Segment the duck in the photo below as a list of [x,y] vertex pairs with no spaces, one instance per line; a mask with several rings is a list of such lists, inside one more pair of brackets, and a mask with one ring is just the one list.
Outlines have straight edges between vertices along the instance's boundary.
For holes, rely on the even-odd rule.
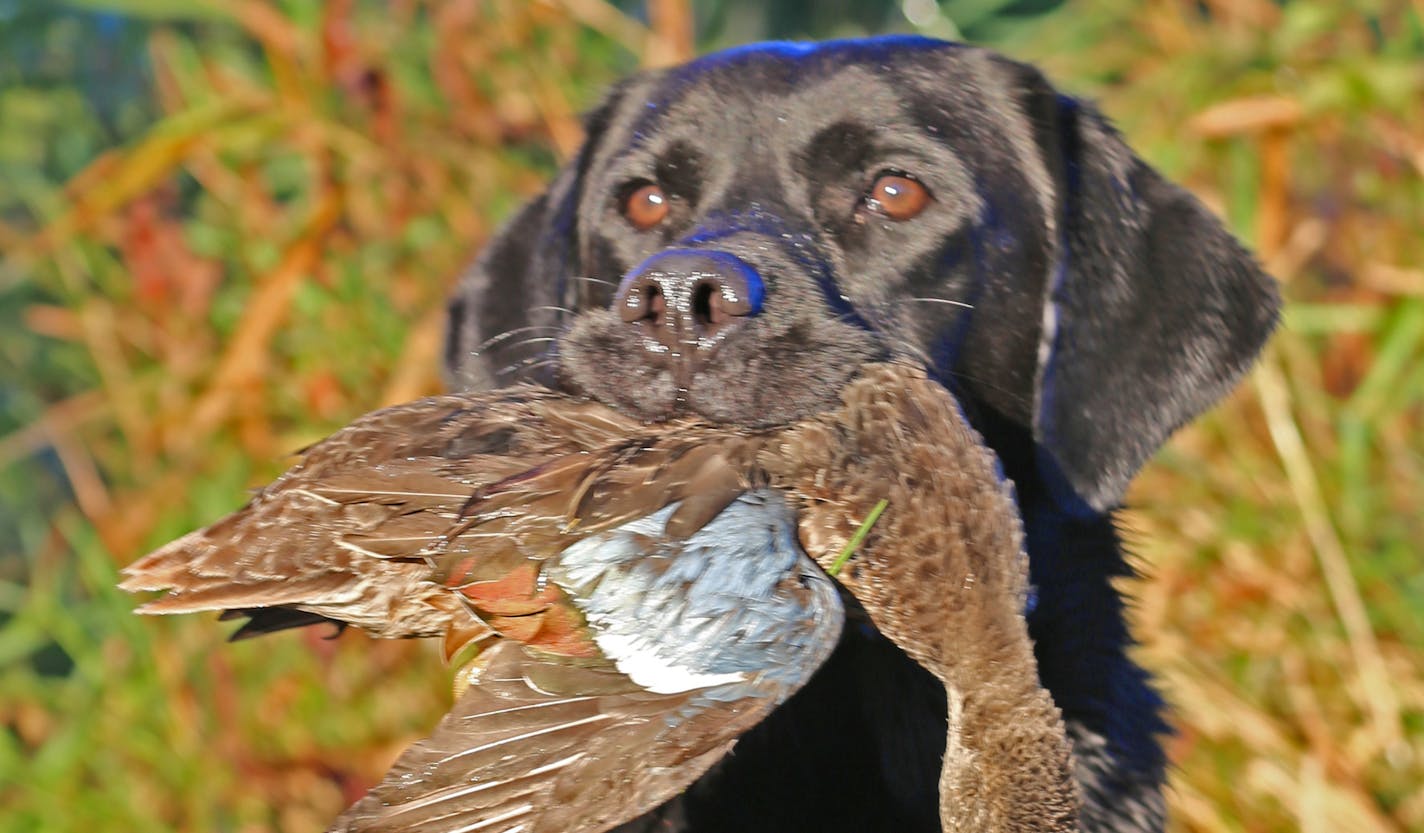
[[536,386],[434,396],[370,413],[302,452],[299,461],[239,510],[146,555],[124,570],[123,590],[165,592],[138,610],[151,615],[213,611],[244,621],[235,639],[321,622],[357,627],[379,638],[439,638],[446,660],[459,660],[454,705],[431,734],[402,753],[383,779],[332,823],[330,832],[602,833],[676,796],[734,747],[737,738],[798,690],[826,662],[850,616],[863,616],[946,687],[947,733],[939,787],[942,830],[1064,833],[1080,830],[1081,799],[1062,717],[1039,680],[1024,615],[1030,591],[1023,537],[1010,483],[947,389],[913,364],[868,363],[842,391],[838,406],[782,427],[752,430],[681,417],[649,425],[595,401]]

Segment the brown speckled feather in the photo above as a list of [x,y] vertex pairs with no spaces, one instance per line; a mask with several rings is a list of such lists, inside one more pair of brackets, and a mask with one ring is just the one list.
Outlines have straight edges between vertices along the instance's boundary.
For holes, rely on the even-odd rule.
[[1072,776],[1071,751],[1059,711],[1040,683],[1023,613],[1027,588],[1027,561],[1010,485],[1003,478],[993,457],[942,387],[912,368],[872,365],[843,392],[843,409],[790,427],[765,446],[758,459],[776,485],[785,484],[802,495],[801,538],[809,553],[826,566],[878,499],[889,503],[863,547],[838,578],[865,607],[877,628],[945,683],[950,706],[949,733],[941,781],[941,817],[944,830],[1007,833],[1077,830],[1081,800]]
[[[488,394],[437,397],[371,414],[306,452],[301,462],[234,515],[143,558],[126,571],[125,589],[171,591],[143,611],[288,608],[356,625],[382,636],[445,635],[447,654],[497,633],[481,655],[479,675],[432,736],[407,751],[381,785],[341,817],[337,830],[601,831],[636,815],[681,790],[803,679],[776,688],[776,697],[712,711],[689,707],[701,689],[654,694],[613,668],[566,586],[546,579],[549,561],[587,537],[617,530],[677,502],[663,534],[677,540],[706,527],[743,492],[766,485],[791,500],[805,553],[828,567],[878,500],[889,506],[839,580],[861,601],[877,627],[945,683],[951,708],[940,807],[945,831],[1076,831],[1079,804],[1062,719],[1039,683],[1025,624],[1026,561],[1012,497],[993,460],[943,388],[912,367],[872,364],[844,390],[842,407],[781,429],[753,433],[681,420],[649,427],[599,405],[528,387]],[[828,652],[827,628],[816,626],[807,650]]]
[[[603,406],[526,386],[487,394],[438,396],[373,412],[305,451],[299,464],[254,496],[243,509],[208,527],[179,539],[125,568],[124,590],[169,590],[168,594],[141,607],[143,613],[181,613],[217,609],[250,611],[287,607],[357,626],[383,638],[459,634],[449,647],[451,654],[465,641],[488,633],[470,614],[497,628],[501,621],[527,641],[539,642],[537,616],[558,600],[558,593],[534,594],[534,563],[580,537],[650,513],[689,491],[698,496],[689,506],[703,522],[742,490],[724,477],[710,490],[706,456],[680,442],[660,448],[645,426]],[[481,606],[488,582],[501,580],[499,606]],[[450,604],[448,582],[468,588],[469,605]],[[657,490],[635,488],[652,479],[660,484]],[[586,498],[597,502],[597,508],[579,507]],[[689,440],[707,432],[692,427]],[[557,632],[543,642],[568,636]],[[524,595],[508,591],[528,586]]]

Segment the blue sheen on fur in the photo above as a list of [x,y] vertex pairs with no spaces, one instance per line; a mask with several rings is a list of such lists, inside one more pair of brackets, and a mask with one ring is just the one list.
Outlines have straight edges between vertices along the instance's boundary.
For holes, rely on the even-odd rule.
[[[1082,519],[1090,519],[1098,514],[1073,488],[1054,458],[1052,450],[1061,444],[1058,428],[1046,415],[1055,413],[1053,406],[1058,396],[1056,370],[1057,359],[1071,339],[1064,322],[1059,318],[1048,355],[1042,368],[1038,409],[1035,419],[1035,431],[1041,444],[1036,449],[1039,471],[1058,505],[1072,516]],[[1078,134],[1075,128],[1080,104],[1071,97],[1059,94],[1058,103],[1062,122],[1070,127],[1060,132],[1060,149],[1065,168],[1065,192],[1060,201],[1060,211],[1057,219],[1058,241],[1058,257],[1047,288],[1045,304],[1056,304],[1070,275],[1070,249],[1068,228],[1077,208],[1080,184]]]
[[700,75],[718,66],[732,64],[762,55],[786,59],[800,59],[819,54],[848,52],[873,57],[892,58],[895,54],[907,51],[936,50],[961,47],[963,44],[916,35],[895,34],[863,38],[850,38],[816,42],[772,41],[754,43],[727,49],[695,60],[678,69],[679,75]]
[[[1030,582],[1036,589],[1036,603],[1026,612],[1041,678],[1068,720],[1082,724],[1108,741],[1108,754],[1125,766],[1121,776],[1158,784],[1165,776],[1166,760],[1158,739],[1171,731],[1161,716],[1163,701],[1150,682],[1149,674],[1133,662],[1127,653],[1133,642],[1123,617],[1124,600],[1113,585],[1115,579],[1135,574],[1125,559],[1111,516],[1065,507],[1058,502],[1061,492],[1045,481],[1056,474],[1050,457],[1046,464],[1024,429],[983,407],[975,414],[974,424],[999,453],[1006,472],[1015,484],[1030,558]],[[1128,789],[1127,783],[1104,786],[1110,791]]]

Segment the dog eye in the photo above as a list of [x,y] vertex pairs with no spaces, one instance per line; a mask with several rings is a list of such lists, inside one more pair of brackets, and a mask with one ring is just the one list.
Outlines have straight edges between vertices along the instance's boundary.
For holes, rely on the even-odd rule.
[[887,173],[879,176],[867,193],[864,202],[866,208],[897,221],[909,220],[920,214],[933,199],[929,192],[920,182],[906,175],[893,173]]
[[641,231],[647,230],[659,224],[667,217],[669,210],[668,197],[656,183],[644,183],[630,190],[622,200],[622,212],[625,218],[637,229]]

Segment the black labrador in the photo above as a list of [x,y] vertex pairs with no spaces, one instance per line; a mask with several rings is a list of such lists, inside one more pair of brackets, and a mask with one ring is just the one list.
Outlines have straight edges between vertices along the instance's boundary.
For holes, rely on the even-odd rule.
[[[649,420],[688,410],[712,420],[752,425],[781,423],[828,406],[859,363],[892,355],[921,361],[956,394],[1013,481],[1025,522],[1036,594],[1028,615],[1042,680],[1064,712],[1073,739],[1088,831],[1157,831],[1164,826],[1161,702],[1144,672],[1125,655],[1130,639],[1113,579],[1129,572],[1111,516],[1130,479],[1172,431],[1223,397],[1251,363],[1278,319],[1276,286],[1202,204],[1139,160],[1093,106],[1056,91],[1036,69],[982,49],[909,36],[815,44],[764,44],[721,52],[673,69],[641,73],[619,84],[587,120],[587,144],[541,196],[525,207],[492,242],[452,299],[446,361],[449,381],[458,388],[486,387],[529,377],[596,397]],[[829,666],[685,795],[626,829],[694,831],[938,831],[936,776],[945,735],[943,689],[869,626],[848,629]]]

